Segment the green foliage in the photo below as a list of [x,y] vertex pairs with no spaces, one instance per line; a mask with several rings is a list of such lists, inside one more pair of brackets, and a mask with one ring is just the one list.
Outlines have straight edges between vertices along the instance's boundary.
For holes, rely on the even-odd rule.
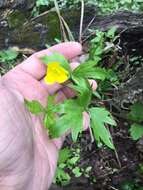
[[134,190],[135,186],[135,183],[133,182],[129,182],[127,181],[125,182],[121,185],[120,190]]
[[128,118],[133,122],[129,130],[131,136],[133,140],[137,140],[141,138],[142,136],[143,138],[143,124],[142,126],[143,118],[143,104],[139,102],[137,102],[131,106],[131,110],[128,115]]
[[19,53],[16,51],[12,49],[10,49],[6,50],[0,51],[0,62],[5,62],[6,63],[10,61],[12,61],[16,59]]
[[135,123],[131,125],[130,132],[131,136],[133,140],[137,140],[141,138],[142,136],[143,138],[143,125],[142,125]]
[[16,65],[16,61],[18,58],[19,54],[20,53],[11,48],[8,48],[10,49],[0,51],[0,62],[2,63],[2,67],[0,67],[0,74],[4,74],[14,67]]
[[66,172],[64,170],[66,166],[68,160],[71,156],[71,151],[69,149],[65,148],[61,150],[60,149],[58,163],[58,167],[57,167],[54,179],[54,183],[61,183],[59,184],[64,185],[68,184],[71,178],[70,175]]
[[69,183],[71,178],[69,174],[63,170],[63,169],[60,165],[58,168],[57,166],[56,174],[53,182],[59,184],[63,186],[68,184]]
[[47,103],[47,107],[45,108],[44,123],[45,128],[48,129],[49,133],[52,125],[53,126],[56,122],[55,113],[56,106],[54,105],[55,99],[55,95],[51,96],[48,96]]
[[74,79],[76,83],[76,85],[69,85],[69,87],[70,87],[78,93],[77,104],[81,106],[82,107],[83,107],[84,112],[87,109],[91,102],[92,94],[92,90],[91,86],[90,86],[88,81],[83,79],[84,78],[74,78]]
[[[142,0],[84,0],[85,4],[90,5],[95,5],[98,9],[98,13],[101,14],[107,14],[120,10],[130,10],[138,12],[139,11],[143,11],[143,7]],[[72,7],[77,8],[75,7],[80,6],[80,0],[57,0],[58,4],[60,8],[60,9],[65,8],[70,8]],[[39,9],[41,6],[52,7],[54,6],[53,0],[36,0],[36,5],[35,10],[37,10],[37,15],[39,10]]]
[[[114,85],[118,84],[118,77],[114,70],[113,71],[114,67],[109,69],[108,70],[106,65],[103,65],[104,61],[105,58],[109,60],[109,62],[110,62],[112,54],[117,51],[114,42],[117,37],[116,34],[116,30],[117,30],[115,26],[113,26],[106,32],[99,31],[95,31],[96,35],[96,37],[91,40],[91,45],[89,55],[89,61],[86,63],[89,64],[88,62],[95,63],[95,64],[91,69],[91,75],[93,75],[92,78],[101,80],[102,82],[103,80],[105,85],[106,81],[110,81],[110,87],[113,83]],[[98,81],[98,83],[100,87],[100,83]]]
[[99,13],[103,14],[107,14],[112,13],[119,10],[130,10],[138,12],[138,11],[142,11],[143,9],[142,0],[88,0],[88,4],[92,4],[96,5],[99,9]]
[[60,150],[58,162],[58,164],[54,180],[54,184],[55,183],[62,185],[62,186],[68,184],[70,182],[71,176],[72,175],[74,175],[76,177],[80,177],[82,175],[82,171],[77,165],[80,159],[80,149],[70,149],[70,150],[66,148],[65,148],[61,150]]
[[97,63],[93,61],[90,61],[86,62],[77,67],[73,72],[73,77],[81,78],[85,77],[83,78],[90,79],[94,79],[105,80],[106,76],[106,70],[102,68],[98,67],[94,67]]
[[[57,138],[61,136],[66,132],[71,131],[72,138],[74,142],[77,141],[78,136],[83,130],[83,112],[89,113],[91,121],[91,125],[97,144],[101,141],[109,147],[109,148],[114,149],[114,146],[112,142],[110,133],[105,126],[108,124],[112,126],[117,125],[111,116],[111,115],[105,108],[93,107],[91,103],[92,97],[92,89],[87,79],[93,78],[94,79],[100,76],[103,81],[105,77],[102,68],[97,68],[96,66],[101,59],[97,56],[95,60],[95,58],[91,61],[86,62],[77,67],[71,74],[72,84],[68,85],[73,89],[74,89],[77,95],[75,99],[68,99],[61,103],[55,105],[53,96],[48,96],[48,102],[47,106],[44,111],[44,125],[48,130],[49,134],[51,138]],[[47,56],[42,57],[41,60],[48,65],[48,63],[54,62],[58,62],[64,66],[69,66],[68,61],[61,55],[54,53],[53,55]],[[41,113],[42,109],[40,109],[40,105],[36,102],[32,102],[28,104],[30,112],[37,114]],[[113,32],[111,31],[108,33],[112,34]],[[99,75],[99,70],[101,72]],[[74,170],[75,172],[78,170]],[[35,109],[35,113],[34,110],[32,110]]]
[[75,177],[79,177],[83,174],[82,173],[79,167],[75,167],[72,171],[75,176]]
[[100,143],[100,141],[104,142],[109,148],[114,149],[115,149],[114,145],[113,144],[111,136],[109,130],[105,127],[105,123],[106,125],[108,124],[112,126],[116,126],[116,124],[111,115],[110,112],[109,112],[103,108],[94,107],[89,110],[90,111],[91,121],[91,127],[93,131],[94,136],[97,142]]
[[48,6],[50,4],[51,0],[36,0],[36,5],[37,7],[42,6]]
[[63,148],[65,149],[60,150],[59,155],[58,163],[61,164],[65,163],[69,158],[70,156],[71,158],[71,151],[67,148]]
[[[54,138],[56,138],[62,135],[67,131],[71,128],[72,136],[73,141],[76,141],[79,134],[80,133],[82,132],[83,117],[82,112],[83,112],[83,108],[76,102],[78,101],[72,100],[66,100],[61,106],[61,112],[58,112],[63,115],[58,119],[58,120],[55,125],[51,128],[50,133],[50,135]],[[73,111],[74,110],[76,111]]]
[[143,186],[138,185],[138,183],[134,180],[132,181],[126,181],[121,184],[119,190],[143,190]]
[[135,104],[131,106],[131,110],[129,114],[128,113],[128,118],[131,120],[139,123],[143,121],[143,113],[142,115],[143,111],[143,104],[139,102],[136,102]]
[[143,163],[141,163],[140,165],[139,163],[138,171],[139,173],[143,174]]
[[113,27],[110,27],[112,28],[108,30],[106,34],[106,37],[109,38],[114,39],[116,31],[117,31],[117,29],[114,25]]
[[38,115],[44,112],[45,111],[43,106],[37,101],[33,100],[34,101],[29,101],[25,99],[25,103],[29,111],[33,114]]

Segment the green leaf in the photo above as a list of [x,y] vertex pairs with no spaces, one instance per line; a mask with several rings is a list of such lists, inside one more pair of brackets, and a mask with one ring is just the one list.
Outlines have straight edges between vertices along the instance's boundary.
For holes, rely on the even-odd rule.
[[79,156],[74,156],[74,157],[68,160],[68,164],[75,166],[78,161],[80,160],[80,156],[78,155]]
[[71,150],[67,148],[63,148],[65,149],[60,150],[59,155],[58,164],[65,163],[67,160],[68,162],[69,157],[70,159],[71,154]]
[[75,176],[75,177],[79,177],[83,174],[82,173],[79,167],[75,167],[72,171]]
[[131,136],[133,140],[137,140],[141,138],[142,136],[143,138],[143,125],[140,125],[136,123],[135,123],[131,125],[130,132]]
[[143,121],[143,113],[142,115],[143,111],[143,104],[139,102],[136,102],[132,107],[131,105],[131,110],[129,114],[128,113],[128,117],[129,119],[138,123]]
[[77,102],[79,105],[80,106],[84,108],[85,110],[88,107],[91,102],[92,92],[92,88],[89,83],[88,80],[86,80],[82,78],[76,78],[76,80],[74,79],[76,81],[76,85],[68,85],[77,92],[78,92],[78,95]]
[[53,96],[48,96],[47,101],[47,108],[46,106],[47,111],[50,110],[50,111],[54,109],[55,109],[55,101],[56,95],[51,95]]
[[52,53],[52,54],[48,56],[49,55],[46,55],[40,58],[42,62],[46,64],[47,65],[52,62],[59,62],[61,66],[67,70],[67,71],[71,72],[71,70],[70,65],[68,61],[63,55],[56,52]]
[[93,69],[94,66],[98,64],[97,63],[102,59],[98,57],[97,61],[88,61],[79,65],[73,72],[73,75],[78,76],[79,73],[83,73],[81,72],[85,70],[87,71]]
[[47,6],[51,3],[50,2],[49,0],[36,0],[36,5],[37,7],[42,6]]
[[122,183],[120,189],[123,190],[135,190],[135,183],[134,182],[126,181]]
[[80,107],[79,106],[76,100],[68,99],[70,100],[65,100],[64,102],[57,105],[56,106],[56,110],[55,108],[56,112],[58,112],[60,114],[64,114],[68,112],[72,112],[74,109],[78,110],[82,108]]
[[51,127],[55,124],[56,120],[56,114],[55,116],[56,111],[56,109],[55,111],[57,105],[55,105],[55,96],[57,95],[52,95],[54,96],[48,96],[47,101],[47,105],[45,109],[45,113],[46,113],[44,117],[44,125],[46,129],[50,130]]
[[[105,80],[107,71],[103,68],[97,67],[93,67],[98,63],[96,62],[86,62],[80,65],[74,70],[72,74],[74,78],[75,77],[80,78],[90,79],[94,79]],[[100,59],[101,58],[98,58],[98,62]]]
[[92,170],[92,166],[88,166],[85,170],[86,173],[88,173]]
[[95,97],[101,100],[102,98],[100,94],[98,93],[100,92],[94,91],[93,94]]
[[111,27],[111,30],[110,28],[106,34],[107,37],[113,39],[115,35],[116,30],[117,32],[117,28],[118,27],[115,26]]
[[110,124],[108,125],[116,126],[116,123],[109,112],[104,108],[94,107],[89,110],[91,119],[91,127],[93,131],[95,138],[99,144],[100,141],[103,141],[109,148],[114,149],[115,149],[114,145],[113,145],[111,136],[109,131],[105,126],[105,124]]
[[55,120],[55,116],[54,112],[50,111],[48,111],[45,116],[44,119],[44,125],[46,129],[50,130],[50,128],[54,125],[56,121]]
[[51,127],[50,131],[50,135],[54,138],[60,137],[62,135],[70,129],[71,129],[72,135],[73,142],[74,141],[76,141],[79,134],[82,130],[83,118],[82,111],[83,113],[83,108],[80,107],[75,100],[66,100],[63,104],[59,105],[58,109],[59,111],[59,113],[63,114],[56,120],[56,124]]
[[9,50],[0,51],[0,61],[3,62],[11,61],[17,58],[17,57],[19,53],[16,51],[12,49],[7,49]]
[[58,167],[57,168],[54,179],[54,183],[57,183],[55,182],[59,183],[59,182],[63,185],[64,185],[68,184],[71,178],[69,174],[67,173],[62,169]]
[[[91,67],[85,64],[85,66],[82,68],[76,70],[76,68],[73,72],[73,76],[78,78],[93,79],[103,80],[103,82],[106,78],[106,72],[107,72],[104,68],[98,67]],[[84,65],[84,64],[80,64],[83,65]]]
[[43,113],[45,110],[43,106],[37,101],[33,100],[34,101],[29,101],[25,99],[25,104],[29,111],[33,114],[37,115]]

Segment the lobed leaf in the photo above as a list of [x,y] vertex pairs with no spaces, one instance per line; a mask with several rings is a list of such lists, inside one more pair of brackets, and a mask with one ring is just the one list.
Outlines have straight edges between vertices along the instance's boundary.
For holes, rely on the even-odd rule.
[[131,125],[130,132],[131,136],[133,140],[137,140],[141,138],[142,136],[143,138],[143,125],[142,125],[135,123]]
[[98,143],[101,141],[103,141],[109,148],[114,149],[115,149],[114,144],[113,146],[111,135],[109,131],[105,126],[105,124],[109,124],[113,126],[116,126],[116,123],[109,112],[104,108],[94,107],[89,110],[91,118],[91,127],[93,131],[94,136]]
[[25,99],[25,103],[29,111],[33,114],[37,115],[43,113],[45,110],[43,106],[37,101],[33,100],[34,101],[29,101]]
[[142,115],[143,111],[143,104],[139,102],[136,102],[135,104],[131,106],[131,110],[129,114],[128,113],[128,118],[133,121],[138,122],[142,122],[143,120],[143,113]]

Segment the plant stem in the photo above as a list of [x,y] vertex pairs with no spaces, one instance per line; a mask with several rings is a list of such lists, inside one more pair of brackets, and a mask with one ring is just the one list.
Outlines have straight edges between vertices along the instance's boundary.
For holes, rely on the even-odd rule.
[[84,0],[81,0],[81,12],[80,25],[79,37],[79,41],[82,45],[82,35],[83,25],[84,11]]

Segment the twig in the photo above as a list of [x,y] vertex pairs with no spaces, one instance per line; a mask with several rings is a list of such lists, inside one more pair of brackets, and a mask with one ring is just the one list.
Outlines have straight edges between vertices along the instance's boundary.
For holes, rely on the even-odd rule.
[[96,16],[94,16],[86,27],[83,32],[82,35],[84,35],[86,31],[90,26],[93,22],[95,20]]
[[89,125],[89,130],[91,138],[91,142],[93,143],[94,142],[94,138],[92,130],[90,126]]
[[120,190],[112,186],[108,186],[112,189],[115,190]]
[[79,42],[82,43],[82,35],[83,25],[84,11],[84,0],[81,0],[81,12],[80,25],[79,38]]
[[119,157],[118,153],[115,147],[115,151],[114,149],[115,153],[115,155],[120,168],[122,168],[122,167]]
[[[30,19],[30,21],[34,21],[39,18],[47,14],[53,10],[55,10],[55,8],[54,8],[50,10],[48,10],[40,14],[35,17]],[[22,25],[26,26],[25,25],[29,24],[29,21],[27,21]]]
[[65,31],[63,23],[61,19],[61,16],[59,8],[57,1],[58,0],[54,0],[54,2],[57,14],[59,18],[61,28],[63,36],[64,41],[67,41],[67,37]]
[[70,29],[68,25],[62,16],[61,15],[61,19],[68,33],[69,40],[71,41],[75,41],[75,40]]
[[120,168],[122,168],[122,167],[119,157],[118,153],[114,144],[113,139],[108,126],[107,124],[106,126],[110,134],[111,140],[113,145],[114,145],[115,149],[116,150],[114,150],[117,161]]
[[96,32],[93,32],[82,41],[83,43],[87,41],[91,36],[96,34]]

